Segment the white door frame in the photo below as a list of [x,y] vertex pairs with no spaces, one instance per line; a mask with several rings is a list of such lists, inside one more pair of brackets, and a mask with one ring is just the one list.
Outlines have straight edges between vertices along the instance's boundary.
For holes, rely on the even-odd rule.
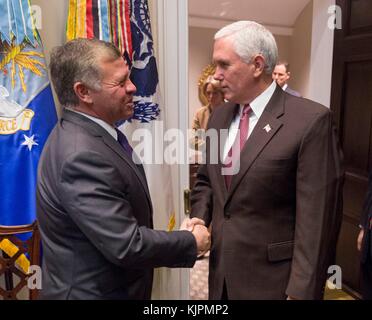
[[[158,46],[159,78],[160,88],[164,103],[163,109],[164,110],[168,128],[179,128],[185,135],[189,127],[188,116],[188,0],[156,0],[156,6]],[[183,192],[185,188],[188,188],[189,174],[189,167],[187,163],[172,167],[172,171],[173,193],[177,224],[184,219],[184,211]],[[171,279],[172,283],[169,299],[189,299],[189,269],[178,269],[173,271]],[[185,149],[185,145],[179,147]]]

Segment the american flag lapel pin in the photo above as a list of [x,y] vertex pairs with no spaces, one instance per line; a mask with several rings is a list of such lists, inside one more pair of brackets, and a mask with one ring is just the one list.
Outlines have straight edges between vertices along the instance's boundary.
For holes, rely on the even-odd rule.
[[271,126],[268,124],[263,128],[268,134],[272,129]]

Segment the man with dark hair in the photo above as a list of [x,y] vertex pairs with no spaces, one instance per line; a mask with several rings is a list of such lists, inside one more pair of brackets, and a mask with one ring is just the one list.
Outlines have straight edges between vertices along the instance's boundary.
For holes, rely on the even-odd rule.
[[290,78],[290,67],[288,62],[282,61],[278,63],[277,63],[273,72],[272,76],[273,78],[282,89],[286,92],[292,95],[299,97],[301,97],[300,93],[290,88],[287,83]]
[[[192,267],[199,252],[205,251],[209,244],[209,233],[201,221],[191,232],[186,230],[171,232],[153,230],[152,205],[144,171],[124,134],[115,127],[115,123],[133,116],[133,98],[136,88],[130,80],[128,67],[117,48],[111,44],[99,40],[77,39],[56,48],[52,52],[50,65],[52,80],[59,99],[64,108],[60,121],[51,134],[43,151],[38,170],[37,201],[37,216],[41,232],[43,248],[43,287],[40,298],[49,299],[151,299],[153,267]],[[180,229],[186,229],[186,224]]]

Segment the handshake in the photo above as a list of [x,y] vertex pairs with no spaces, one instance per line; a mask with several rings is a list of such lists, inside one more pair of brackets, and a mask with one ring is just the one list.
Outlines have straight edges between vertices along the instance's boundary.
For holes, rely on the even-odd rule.
[[192,232],[195,238],[197,246],[197,252],[198,256],[209,249],[210,247],[210,234],[208,230],[205,225],[205,223],[203,220],[196,218],[186,218],[182,223],[180,227],[180,230],[184,230]]

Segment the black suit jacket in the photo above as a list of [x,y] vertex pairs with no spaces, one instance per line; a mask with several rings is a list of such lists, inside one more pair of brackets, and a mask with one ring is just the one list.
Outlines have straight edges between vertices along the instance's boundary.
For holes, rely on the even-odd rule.
[[192,233],[185,231],[175,232],[153,231],[152,206],[145,175],[141,165],[135,165],[115,139],[104,129],[86,117],[65,109],[61,119],[51,134],[44,149],[39,163],[37,193],[37,216],[41,231],[43,248],[43,287],[40,298],[49,299],[149,299],[151,295],[153,267],[192,267],[196,259],[196,243]]
[[[322,299],[328,266],[332,264],[341,220],[341,195],[343,171],[341,165],[341,154],[329,109],[314,102],[287,94],[278,86],[241,152],[240,167],[239,173],[232,177],[231,188],[227,190],[222,172],[222,163],[213,164],[209,160],[211,154],[219,146],[224,146],[225,140],[212,144],[207,140],[207,163],[200,167],[192,194],[192,216],[200,217],[208,224],[212,221],[212,242],[210,256],[209,291],[211,299],[220,299],[225,281],[229,299],[285,299],[287,295],[300,299]],[[208,127],[220,130],[229,128],[238,106],[229,103],[215,109],[211,116]]]

